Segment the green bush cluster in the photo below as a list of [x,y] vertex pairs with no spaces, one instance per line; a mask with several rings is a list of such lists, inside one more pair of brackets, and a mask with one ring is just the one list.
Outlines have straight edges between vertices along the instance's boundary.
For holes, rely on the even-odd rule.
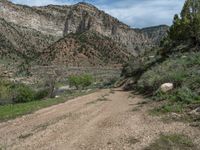
[[23,103],[32,101],[36,100],[40,100],[48,96],[48,91],[46,90],[42,90],[36,91],[32,88],[29,86],[24,84],[14,83],[8,81],[2,80],[0,80],[0,104],[17,103]]
[[86,75],[73,75],[69,77],[68,76],[69,85],[72,87],[76,87],[76,89],[83,89],[91,85],[93,81],[93,77],[90,75],[84,74]]
[[17,103],[21,103],[33,101],[34,99],[35,91],[28,86],[27,86],[23,84],[17,84],[19,85],[14,85],[12,89],[13,93],[12,91],[13,101],[13,102]]
[[3,99],[3,101],[7,100],[11,98],[11,92],[12,94],[11,88],[12,84],[11,86],[10,82],[4,80],[0,80],[0,100],[2,101]]
[[[147,91],[150,92],[155,100],[170,100],[174,102],[179,102],[187,104],[191,103],[200,102],[200,70],[198,70],[200,66],[200,53],[185,53],[184,57],[180,56],[175,56],[170,58],[161,64],[157,65],[156,65],[142,75],[140,79],[137,83],[136,87],[139,91],[143,92]],[[159,91],[160,86],[164,83],[173,83],[175,87],[176,88],[172,91],[168,93],[163,93]]]
[[173,103],[189,104],[194,103],[199,103],[200,101],[200,96],[187,87],[181,87],[176,89],[171,92],[167,93],[163,93],[160,91],[157,92],[153,97],[154,100],[168,100]]
[[42,90],[37,90],[39,91],[35,92],[34,98],[35,100],[39,100],[44,98],[48,96],[49,94],[49,89],[40,89]]

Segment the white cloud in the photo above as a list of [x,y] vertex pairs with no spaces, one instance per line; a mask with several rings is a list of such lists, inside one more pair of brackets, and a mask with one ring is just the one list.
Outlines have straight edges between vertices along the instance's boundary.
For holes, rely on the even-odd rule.
[[[185,0],[86,0],[91,2],[99,8],[103,10],[113,16],[117,18],[121,21],[133,27],[144,27],[157,25],[162,24],[166,24],[170,25],[172,22],[173,17],[175,13],[179,13],[180,12]],[[51,4],[61,5],[68,4],[66,5],[72,4],[78,1],[83,1],[81,0],[12,0],[13,2],[33,6],[41,6]]]
[[170,25],[172,22],[173,17],[175,13],[179,13],[184,3],[184,0],[145,0],[140,2],[131,4],[131,2],[128,7],[123,7],[122,1],[119,2],[118,5],[121,3],[121,7],[114,8],[116,7],[109,8],[111,7],[105,5],[100,7],[110,14],[122,21],[134,27],[140,27],[151,26],[161,24],[166,24]]

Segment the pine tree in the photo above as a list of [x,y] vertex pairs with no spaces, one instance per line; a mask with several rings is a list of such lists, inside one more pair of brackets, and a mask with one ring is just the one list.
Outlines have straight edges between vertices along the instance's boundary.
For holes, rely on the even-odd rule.
[[173,24],[170,29],[169,33],[169,37],[174,43],[179,44],[184,42],[186,43],[190,43],[196,46],[196,45],[200,45],[200,0],[186,0],[186,1],[181,12],[180,17],[178,16],[180,15],[175,15]]
[[169,34],[170,39],[174,40],[172,41],[177,41],[179,36],[178,34],[180,34],[179,29],[180,31],[180,22],[181,24],[179,16],[176,14],[174,17],[173,25],[172,25],[170,29]]
[[193,0],[186,0],[186,1],[181,12],[181,14],[180,14],[182,19],[187,19],[185,18],[190,19],[190,9],[191,1]]
[[193,0],[193,2],[192,2],[190,7],[191,13],[190,28],[191,41],[193,44],[194,45],[200,45],[200,0]]

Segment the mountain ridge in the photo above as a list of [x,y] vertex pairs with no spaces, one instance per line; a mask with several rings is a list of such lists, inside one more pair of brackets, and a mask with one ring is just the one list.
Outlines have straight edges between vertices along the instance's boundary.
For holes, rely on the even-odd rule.
[[[126,45],[129,52],[130,52],[134,55],[138,55],[138,50],[143,51],[157,45],[158,41],[160,41],[160,35],[157,39],[157,35],[152,39],[148,37],[148,33],[143,33],[143,29],[136,29],[132,28],[106,13],[105,12],[90,4],[81,2],[74,5],[66,5],[62,6],[58,5],[52,5],[36,7],[32,7],[24,5],[17,5],[7,1],[5,2],[1,0],[0,5],[2,9],[0,9],[0,14],[6,21],[38,30],[44,34],[50,34],[54,36],[58,37],[58,39],[70,33],[75,33],[89,30],[98,32],[103,35],[109,37],[115,41],[122,43]],[[162,30],[167,31],[167,28],[163,28]]]
[[[64,63],[67,66],[76,65],[74,66],[79,66],[83,64],[86,66],[122,66],[130,57],[139,55],[158,45],[160,40],[166,35],[168,28],[167,26],[159,26],[140,29],[134,29],[122,22],[94,6],[90,4],[81,2],[74,5],[58,5],[36,6],[30,7],[30,6],[15,4],[6,0],[0,0],[0,20],[7,24],[6,26],[2,26],[1,21],[0,24],[1,27],[0,32],[1,37],[0,46],[0,52],[1,56],[7,55],[10,56],[16,55],[15,59],[28,59],[47,65]],[[81,42],[78,37],[83,34],[88,41]],[[89,48],[85,52],[79,51],[80,47],[85,47]],[[53,59],[51,49],[53,52],[55,48],[56,51]],[[91,38],[91,37],[97,37],[100,41]],[[38,57],[42,59],[39,62],[37,59]],[[65,41],[70,39],[71,43]],[[77,53],[73,55],[69,53]],[[95,43],[91,43],[92,40]],[[96,58],[91,60],[90,58]]]

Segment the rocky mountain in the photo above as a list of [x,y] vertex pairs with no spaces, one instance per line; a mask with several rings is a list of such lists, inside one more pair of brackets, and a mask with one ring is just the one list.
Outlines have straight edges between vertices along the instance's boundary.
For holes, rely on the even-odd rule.
[[163,37],[167,36],[167,32],[169,28],[169,26],[165,25],[159,25],[161,26],[149,27],[141,29],[142,33],[150,39],[152,39],[154,42],[154,44],[159,45],[160,42]]
[[92,5],[85,3],[79,3],[69,6],[65,5],[63,6],[51,5],[39,7],[31,7],[23,5],[18,5],[6,0],[0,0],[0,57],[12,58],[9,60],[14,60],[14,63],[24,59],[25,64],[31,60],[36,64],[43,65],[52,65],[57,66],[57,65],[89,67],[104,66],[119,67],[130,59],[131,56],[137,55],[152,48],[160,43],[158,42],[166,35],[168,28],[166,25],[141,29],[134,29],[123,23]]
[[127,50],[121,44],[117,43],[111,39],[100,34],[97,32],[88,31],[84,32],[76,33],[71,33],[66,36],[55,43],[43,51],[40,56],[38,60],[39,60],[40,64],[45,65],[51,64],[52,65],[58,64],[63,65],[63,64],[67,66],[76,66],[81,67],[88,66],[93,67],[98,66],[102,66],[119,67],[124,63],[128,61],[131,54],[127,52]]
[[31,58],[34,56],[35,56],[45,48],[46,48],[55,41],[54,37],[50,35],[46,35],[36,30],[30,28],[19,26],[15,24],[5,21],[5,20],[0,18],[0,56],[12,57],[10,58],[15,59],[18,57],[24,58],[23,57]]

